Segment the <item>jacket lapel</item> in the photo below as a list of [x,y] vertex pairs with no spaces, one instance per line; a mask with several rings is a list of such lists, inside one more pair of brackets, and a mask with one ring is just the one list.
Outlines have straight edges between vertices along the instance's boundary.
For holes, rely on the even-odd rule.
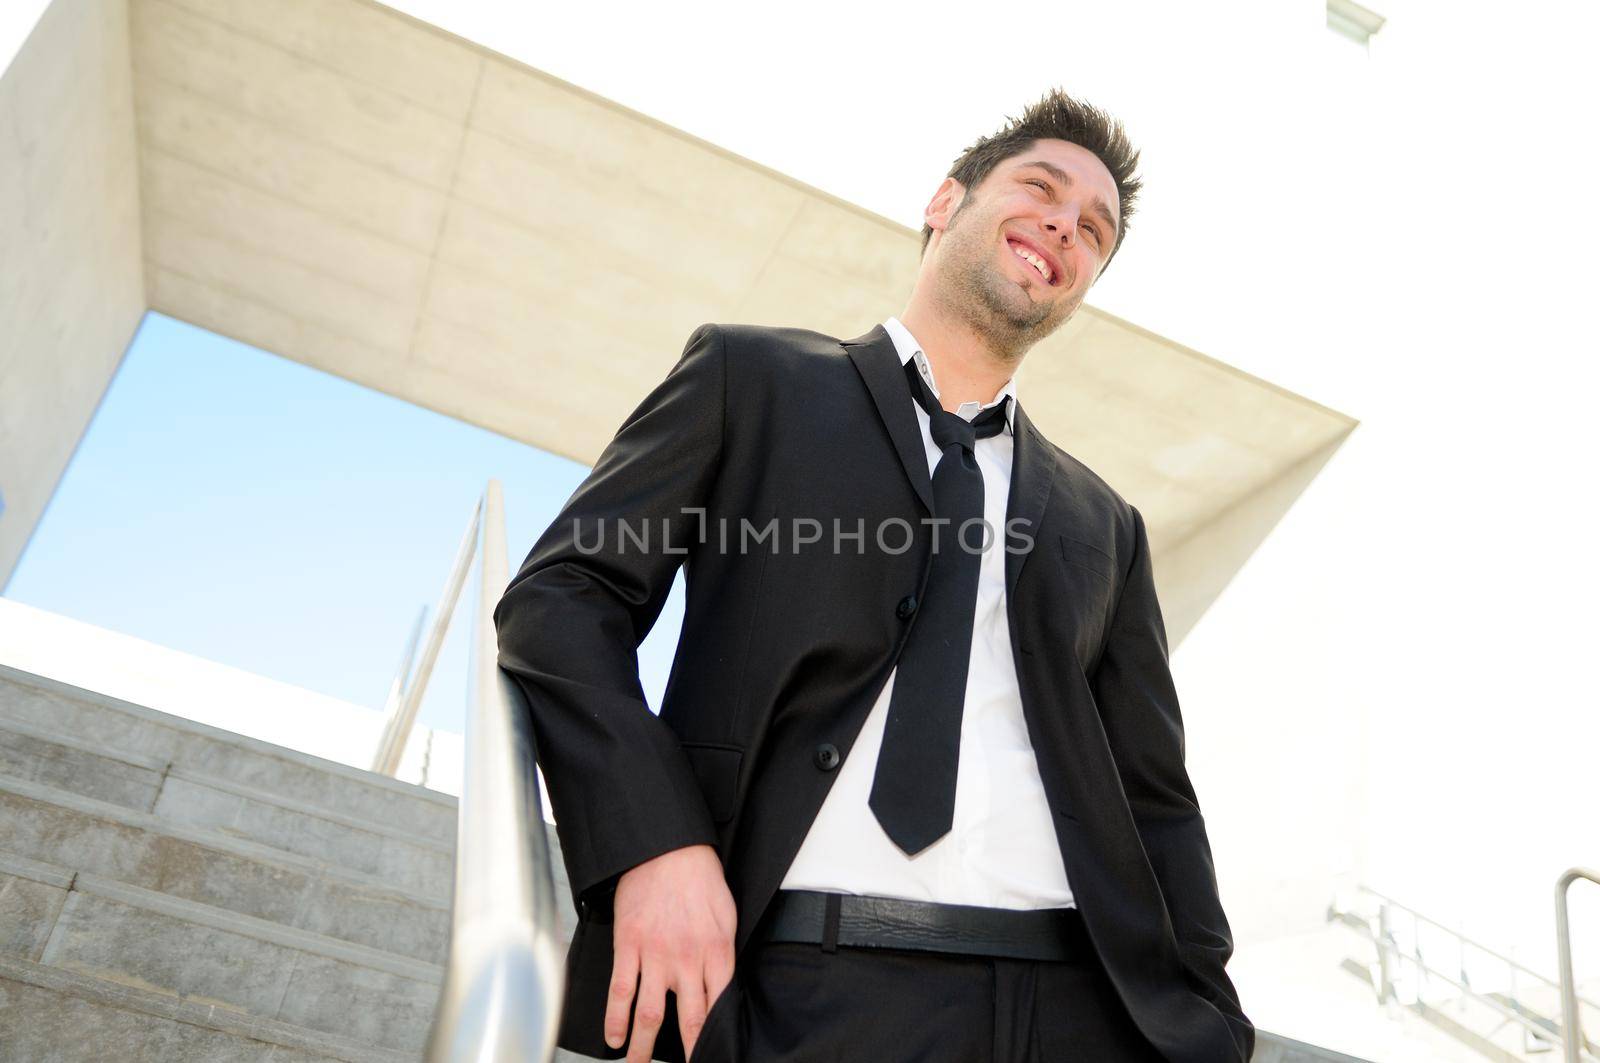
[[[1037,538],[1041,529],[1041,522],[1055,479],[1056,460],[1051,448],[1027,416],[1021,404],[1016,403],[1013,432],[1014,439],[1012,476],[1007,507],[1007,528],[997,529],[1001,545],[1009,542],[1007,531],[1015,521],[1019,533]],[[1014,600],[1017,581],[1027,560],[1038,546],[1036,541],[1028,552],[1007,550],[1005,557],[1007,602]]]
[[926,454],[910,391],[898,353],[886,328],[880,322],[872,330],[857,338],[841,341],[869,390],[909,479],[928,514],[934,514],[931,478],[928,471]]

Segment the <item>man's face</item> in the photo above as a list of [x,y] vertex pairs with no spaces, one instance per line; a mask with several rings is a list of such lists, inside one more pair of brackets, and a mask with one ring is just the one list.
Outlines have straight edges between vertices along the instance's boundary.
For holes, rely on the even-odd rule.
[[[976,188],[965,191],[952,179],[946,179],[925,214],[938,244],[929,248],[941,302],[991,341],[996,350],[1026,350],[1064,323],[1079,307],[1116,243],[1119,202],[1113,176],[1092,152],[1063,140],[1043,139],[999,164]],[[1044,273],[1024,255],[1041,259]]]

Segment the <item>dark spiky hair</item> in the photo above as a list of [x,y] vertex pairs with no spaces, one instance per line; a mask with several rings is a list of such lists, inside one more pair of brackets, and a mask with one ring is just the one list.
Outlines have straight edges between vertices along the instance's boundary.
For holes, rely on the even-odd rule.
[[[992,136],[980,138],[956,160],[947,176],[956,179],[969,194],[1003,161],[1027,151],[1039,139],[1057,139],[1079,145],[1094,154],[1106,167],[1114,181],[1119,201],[1118,235],[1106,267],[1122,244],[1142,181],[1134,172],[1141,154],[1131,144],[1120,122],[1091,104],[1072,98],[1056,87],[1026,109],[1020,119],[1007,118],[1007,126]],[[922,231],[922,252],[926,251],[933,230],[924,223]],[[961,206],[971,201],[964,197]]]

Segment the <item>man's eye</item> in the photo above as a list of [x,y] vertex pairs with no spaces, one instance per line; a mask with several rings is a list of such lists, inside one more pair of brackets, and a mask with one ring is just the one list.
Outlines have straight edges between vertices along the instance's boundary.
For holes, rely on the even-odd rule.
[[1082,227],[1092,236],[1093,236],[1097,244],[1100,242],[1100,235],[1098,230],[1092,225],[1085,223]]
[[1031,179],[1027,181],[1027,183],[1041,188],[1048,192],[1050,189],[1048,184],[1042,180],[1038,179]]

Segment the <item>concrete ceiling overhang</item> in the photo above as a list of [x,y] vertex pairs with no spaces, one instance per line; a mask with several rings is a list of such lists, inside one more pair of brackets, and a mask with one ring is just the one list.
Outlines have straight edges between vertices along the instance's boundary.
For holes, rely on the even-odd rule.
[[[368,0],[55,0],[98,17],[125,19],[137,190],[143,294],[147,307],[584,463],[592,463],[623,419],[677,360],[689,332],[706,320],[792,325],[853,337],[902,307],[917,269],[920,234],[647,117]],[[1043,430],[1141,508],[1150,526],[1171,642],[1182,637],[1352,429],[1353,419],[1089,307],[1030,354],[1018,377],[1020,399]]]

